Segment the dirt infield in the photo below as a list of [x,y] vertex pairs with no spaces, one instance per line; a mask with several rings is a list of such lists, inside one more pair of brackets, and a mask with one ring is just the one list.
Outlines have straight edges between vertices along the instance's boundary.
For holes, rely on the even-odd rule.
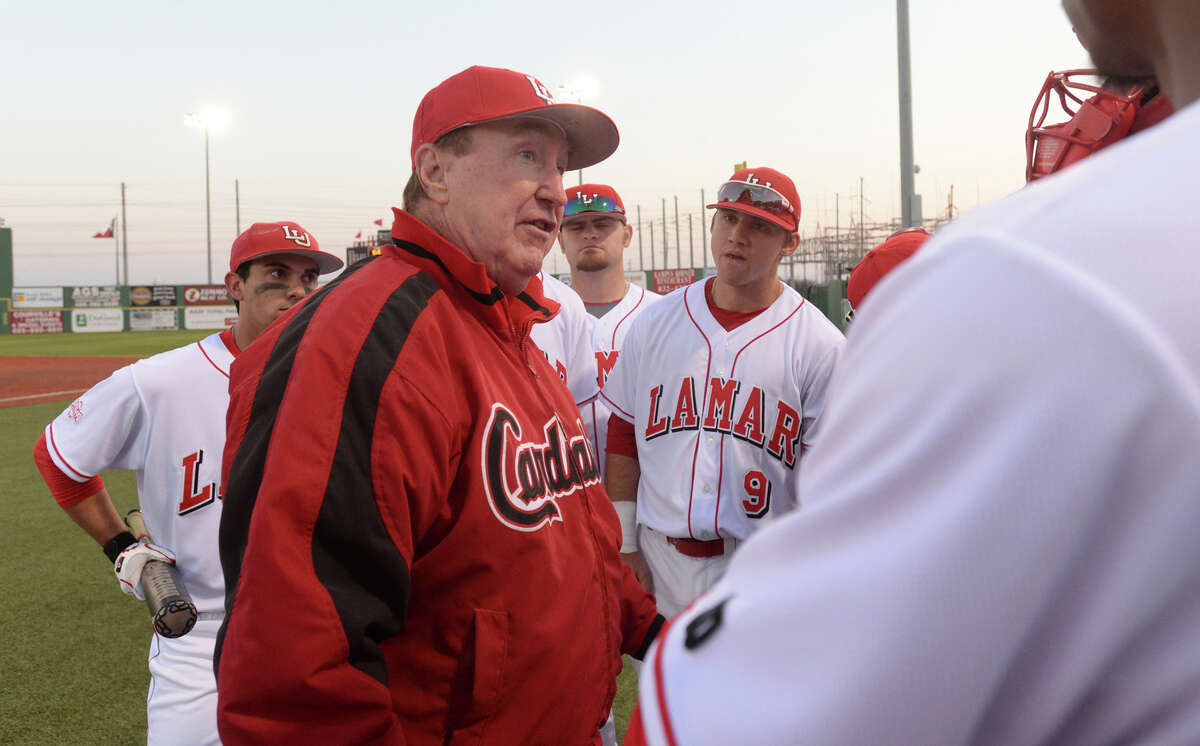
[[86,357],[15,356],[0,358],[0,408],[14,407],[60,400],[72,399],[109,375],[115,370],[138,359],[134,357]]

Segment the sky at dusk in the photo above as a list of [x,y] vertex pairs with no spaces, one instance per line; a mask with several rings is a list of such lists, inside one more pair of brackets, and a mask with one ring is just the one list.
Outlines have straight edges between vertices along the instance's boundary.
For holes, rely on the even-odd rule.
[[[337,254],[397,205],[408,173],[412,116],[422,95],[441,80],[473,64],[507,67],[538,76],[550,89],[591,80],[584,102],[606,111],[621,129],[621,145],[610,159],[584,172],[584,180],[614,184],[632,214],[661,221],[662,198],[699,218],[701,188],[710,196],[738,162],[777,168],[792,176],[801,194],[803,231],[850,220],[863,178],[866,220],[888,220],[899,211],[896,5],[885,1],[500,4],[359,2],[272,4],[217,2],[5,3],[0,31],[0,217],[13,229],[17,285],[111,284],[114,280],[114,241],[90,238],[120,212],[120,182],[126,182],[129,279],[133,284],[202,282],[206,279],[204,132],[183,125],[186,113],[217,108],[228,114],[228,126],[210,134],[213,280],[222,281],[235,231],[234,180],[239,181],[241,228],[257,220],[297,220]],[[1023,0],[995,3],[910,0],[916,182],[927,215],[945,209],[951,184],[962,212],[1011,192],[1024,184],[1024,131],[1033,100],[1049,70],[1086,66],[1087,59],[1058,3]],[[545,268],[559,273],[567,268],[555,247]]]

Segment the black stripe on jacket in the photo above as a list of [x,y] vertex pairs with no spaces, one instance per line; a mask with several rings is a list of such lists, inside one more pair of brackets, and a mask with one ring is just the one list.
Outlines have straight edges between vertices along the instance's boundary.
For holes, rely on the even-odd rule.
[[315,572],[335,603],[349,647],[349,663],[387,687],[386,661],[379,643],[401,632],[406,613],[411,583],[407,564],[387,531],[376,502],[372,481],[371,452],[375,422],[382,391],[412,329],[440,286],[426,273],[411,276],[390,296],[377,317],[357,357],[348,386],[341,427],[324,498],[314,530],[312,551]]
[[225,633],[232,610],[252,516],[278,409],[289,378],[296,352],[311,320],[331,291],[352,275],[374,261],[376,257],[371,257],[344,270],[338,277],[315,292],[281,332],[265,365],[255,392],[247,427],[232,461],[224,492],[218,541],[225,584],[225,602],[226,616],[217,635],[213,666],[216,673]]

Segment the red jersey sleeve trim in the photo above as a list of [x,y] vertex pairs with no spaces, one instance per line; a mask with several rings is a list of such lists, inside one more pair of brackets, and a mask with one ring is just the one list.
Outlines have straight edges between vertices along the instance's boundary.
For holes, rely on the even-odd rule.
[[34,448],[34,462],[59,506],[66,510],[99,492],[105,487],[101,476],[95,476],[83,482],[76,481],[58,468],[49,452],[44,432],[39,438]]
[[606,446],[606,452],[626,456],[635,460],[638,459],[636,437],[633,424],[614,414],[610,414]]
[[[48,429],[50,437],[49,447],[54,449],[54,452],[58,457],[67,467],[73,473],[83,480],[88,480],[93,478],[97,475],[87,475],[75,469],[61,453],[57,447],[54,439],[53,428],[53,422]],[[42,434],[43,441],[45,437],[45,433]]]

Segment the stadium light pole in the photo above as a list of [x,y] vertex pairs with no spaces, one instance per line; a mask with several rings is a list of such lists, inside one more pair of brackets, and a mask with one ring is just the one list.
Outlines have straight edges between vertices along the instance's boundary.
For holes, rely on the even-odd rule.
[[211,247],[211,200],[209,146],[209,130],[223,128],[227,122],[228,116],[222,112],[209,110],[204,112],[194,113],[188,113],[185,117],[185,126],[198,128],[202,128],[204,132],[205,156],[206,225],[206,266],[207,284],[212,284]]
[[898,77],[900,137],[900,160],[902,228],[914,227],[914,171],[912,117],[912,95],[908,0],[897,0]]
[[[568,99],[577,103],[583,106],[585,97],[592,98],[596,95],[598,89],[595,81],[589,78],[583,78],[578,80],[564,84],[558,85],[559,97]],[[578,169],[579,186],[583,184],[582,169]]]

